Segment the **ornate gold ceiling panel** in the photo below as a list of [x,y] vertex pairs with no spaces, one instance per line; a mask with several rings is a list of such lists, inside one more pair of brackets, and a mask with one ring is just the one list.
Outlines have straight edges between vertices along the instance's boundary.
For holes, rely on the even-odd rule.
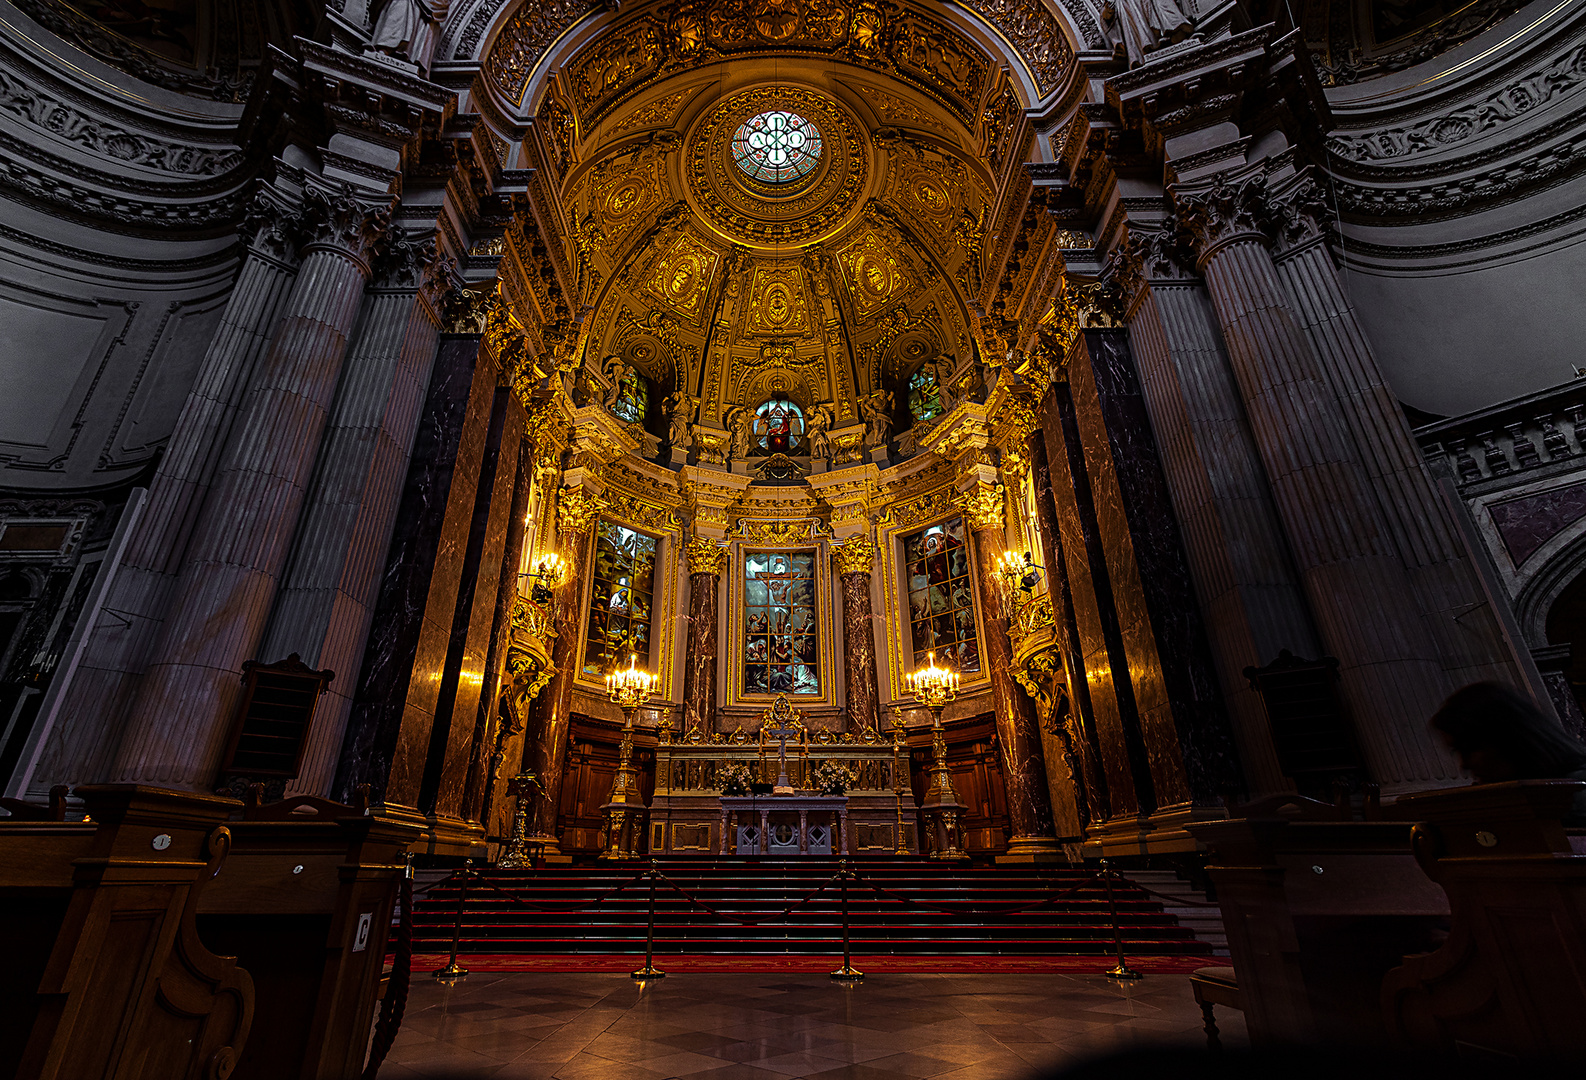
[[650,277],[647,287],[648,293],[692,322],[697,322],[702,313],[720,257],[717,252],[689,234],[680,234],[662,257]]
[[837,253],[837,261],[842,268],[852,299],[854,315],[864,320],[913,292],[915,284],[893,247],[875,227],[867,227]]
[[[841,230],[860,208],[870,166],[870,155],[862,126],[833,98],[811,90],[785,86],[752,88],[730,96],[705,115],[690,134],[684,153],[684,169],[690,200],[709,226],[729,241],[760,247],[806,245],[820,242]],[[780,195],[781,187],[755,183],[737,166],[732,153],[733,134],[752,116],[773,109],[789,110],[814,123],[821,132],[821,153],[815,168],[799,181],[785,186],[790,194]]]
[[808,303],[801,268],[796,264],[761,265],[755,269],[746,316],[745,333],[752,335],[797,335],[805,333],[809,327]]

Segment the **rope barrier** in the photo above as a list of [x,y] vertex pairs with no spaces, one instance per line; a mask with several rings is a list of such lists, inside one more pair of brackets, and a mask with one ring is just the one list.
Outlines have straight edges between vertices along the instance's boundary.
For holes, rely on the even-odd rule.
[[769,917],[757,917],[753,919],[746,919],[711,907],[678,885],[663,873],[659,874],[660,878],[677,893],[701,910],[720,918],[725,918],[746,926],[754,926],[783,919],[799,908],[804,906],[842,877],[840,871],[796,903],[788,906],[778,913]]
[[484,883],[493,890],[502,894],[515,904],[532,910],[550,913],[571,913],[587,910],[601,904],[646,877],[648,872],[641,873],[590,902],[563,905],[561,904],[548,906],[532,904],[519,898],[518,894],[502,887],[487,878],[483,879]]
[[1120,879],[1126,881],[1131,885],[1143,892],[1151,896],[1168,901],[1175,905],[1201,907],[1220,908],[1220,903],[1211,901],[1200,901],[1185,899],[1158,892],[1139,884],[1131,879],[1124,878],[1119,874]]
[[1093,885],[1103,876],[1099,873],[1092,875],[1070,889],[1033,904],[1015,905],[1002,905],[979,908],[968,905],[959,905],[948,907],[923,903],[882,888],[856,872],[855,877],[878,894],[901,903],[924,909],[952,915],[969,914],[1015,914],[1047,908],[1089,886]]

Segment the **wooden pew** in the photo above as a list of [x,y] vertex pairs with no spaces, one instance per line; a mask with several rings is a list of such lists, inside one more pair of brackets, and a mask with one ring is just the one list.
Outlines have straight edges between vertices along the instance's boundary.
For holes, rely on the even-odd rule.
[[227,820],[241,805],[234,800],[131,785],[102,785],[77,789],[93,823],[0,819],[0,940],[9,968],[0,985],[0,1078],[23,1080],[179,1080],[225,1080],[248,1037],[253,1012],[254,984],[235,959],[213,955],[201,942],[195,926],[196,910],[207,884],[223,866],[232,845]]
[[1382,976],[1406,954],[1433,947],[1449,910],[1446,896],[1420,870],[1410,849],[1410,822],[1321,820],[1272,816],[1197,823],[1186,828],[1210,850],[1208,872],[1214,884],[1228,936],[1237,996],[1243,1004],[1252,1045],[1384,1042],[1386,1035],[1376,997]]
[[1473,1054],[1581,1061],[1586,1054],[1586,857],[1577,853],[1561,823],[1583,783],[1575,781],[1519,781],[1424,793],[1400,799],[1395,810],[1415,818],[1412,850],[1427,876],[1446,891],[1452,910],[1451,932],[1442,947],[1425,955],[1409,956],[1382,981],[1381,1002],[1390,1031],[1424,1048]]
[[232,821],[233,851],[212,886],[204,893],[198,911],[198,930],[208,944],[237,956],[254,978],[256,989],[254,1032],[239,1061],[232,1080],[344,1080],[363,1071],[398,885],[405,870],[405,854],[422,830],[355,807],[304,796],[261,807],[253,796],[242,820]]

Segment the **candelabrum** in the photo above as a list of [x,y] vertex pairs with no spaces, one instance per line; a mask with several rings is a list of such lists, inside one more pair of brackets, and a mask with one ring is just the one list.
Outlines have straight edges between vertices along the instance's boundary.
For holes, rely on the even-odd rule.
[[948,761],[941,715],[946,705],[957,697],[959,673],[937,665],[932,651],[927,666],[905,676],[905,687],[915,700],[931,712],[933,761],[930,780],[923,807],[936,823],[937,843],[931,857],[945,859],[967,858],[959,834],[962,808],[957,798]]
[[519,576],[526,580],[530,607],[531,633],[542,638],[552,621],[551,603],[554,598],[554,592],[566,579],[569,565],[556,553],[543,553],[536,561],[532,570],[523,573]]
[[535,793],[539,787],[535,773],[525,771],[509,779],[506,792],[517,800],[512,833],[507,846],[498,858],[496,867],[506,869],[523,869],[532,865],[534,856],[527,839],[529,813]]
[[632,764],[634,719],[638,709],[653,695],[655,678],[650,672],[636,668],[636,656],[630,656],[630,667],[612,672],[606,678],[608,697],[623,710],[624,723],[617,767],[606,809],[607,823],[607,845],[600,858],[607,859],[633,858],[635,854],[633,827],[643,809],[638,790],[637,773]]
[[893,749],[892,776],[896,807],[894,855],[906,855],[910,853],[903,804],[904,781],[908,774],[904,767],[907,751],[905,726],[901,713],[894,708],[892,720]]

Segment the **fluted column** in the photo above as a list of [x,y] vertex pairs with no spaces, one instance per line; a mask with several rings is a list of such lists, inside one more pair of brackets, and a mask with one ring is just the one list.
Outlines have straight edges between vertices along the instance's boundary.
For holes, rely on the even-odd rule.
[[237,707],[242,663],[255,656],[303,502],[370,267],[369,252],[388,224],[388,211],[360,201],[348,191],[328,193],[316,188],[306,193],[303,261],[283,318],[243,404],[213,489],[202,508],[159,643],[136,699],[112,774],[114,780],[201,789],[210,786]]
[[556,522],[568,568],[567,584],[557,590],[555,621],[556,639],[552,655],[555,676],[534,702],[526,723],[526,765],[537,778],[540,786],[530,819],[531,837],[546,844],[546,850],[556,852],[561,787],[565,777],[573,690],[583,645],[579,635],[584,581],[591,567],[591,533],[603,503],[583,488],[563,487],[558,495]]
[[1199,258],[1250,424],[1324,647],[1340,661],[1340,677],[1372,775],[1390,792],[1449,782],[1459,774],[1451,758],[1425,736],[1425,723],[1449,688],[1366,472],[1331,389],[1322,377],[1306,336],[1293,314],[1260,226],[1266,194],[1264,178],[1254,177],[1237,184],[1222,182],[1207,192],[1177,194],[1180,217],[1194,234]]
[[836,551],[842,594],[843,634],[848,731],[879,730],[879,697],[871,598],[872,572],[876,547],[867,535],[847,539]]
[[244,393],[277,325],[297,272],[297,207],[287,207],[276,192],[266,188],[254,198],[242,231],[249,244],[230,297],[175,425],[150,488],[149,500],[95,624],[60,712],[62,721],[50,732],[31,786],[99,781],[108,777],[123,729],[122,719],[154,650],[195,520],[213,482],[215,469]]
[[[1105,776],[1100,765],[1100,745],[1079,636],[1061,536],[1058,530],[1050,469],[1043,434],[1038,428],[1026,439],[1026,458],[1029,462],[1036,503],[1034,517],[1045,561],[1047,586],[1053,611],[1054,633],[1061,658],[1070,705],[1059,735],[1065,758],[1069,760],[1072,810],[1066,815],[1054,790],[1054,823],[1060,831],[1080,836],[1088,825],[1106,820],[1108,814]],[[1072,818],[1071,826],[1063,822],[1064,815]],[[1048,769],[1049,787],[1053,776]]]
[[1332,219],[1317,178],[1306,174],[1273,202],[1278,271],[1299,323],[1308,337],[1321,372],[1335,392],[1343,418],[1372,481],[1396,547],[1420,599],[1420,606],[1452,684],[1495,679],[1519,685],[1531,672],[1522,673],[1503,638],[1503,633],[1449,516],[1449,510],[1436,491],[1405,414],[1386,381],[1341,282],[1322,234]]
[[450,278],[450,261],[438,256],[431,242],[402,237],[376,263],[377,276],[366,295],[356,337],[350,347],[291,554],[258,657],[269,662],[297,652],[310,667],[333,670],[337,675],[318,703],[300,774],[289,790],[327,797],[336,769],[405,476],[439,338],[438,304]]
[[982,485],[962,497],[963,509],[974,538],[977,563],[975,576],[980,597],[984,635],[981,645],[982,665],[990,675],[1012,835],[1008,854],[1009,858],[1056,857],[1058,850],[1038,724],[1034,705],[1011,675],[1012,647],[1001,593],[993,571],[1005,549],[1005,492],[1001,483],[994,486]]
[[1130,342],[1198,598],[1247,782],[1255,795],[1291,788],[1280,771],[1263,702],[1243,674],[1245,667],[1269,664],[1284,650],[1314,658],[1321,651],[1276,511],[1206,290],[1180,250],[1177,221],[1170,218],[1155,229],[1131,227],[1128,251],[1139,298],[1129,323]]
[[683,731],[711,732],[715,720],[719,654],[718,599],[719,579],[726,562],[727,549],[708,537],[696,537],[687,544],[685,550],[690,572],[689,628],[685,656],[683,687]]

